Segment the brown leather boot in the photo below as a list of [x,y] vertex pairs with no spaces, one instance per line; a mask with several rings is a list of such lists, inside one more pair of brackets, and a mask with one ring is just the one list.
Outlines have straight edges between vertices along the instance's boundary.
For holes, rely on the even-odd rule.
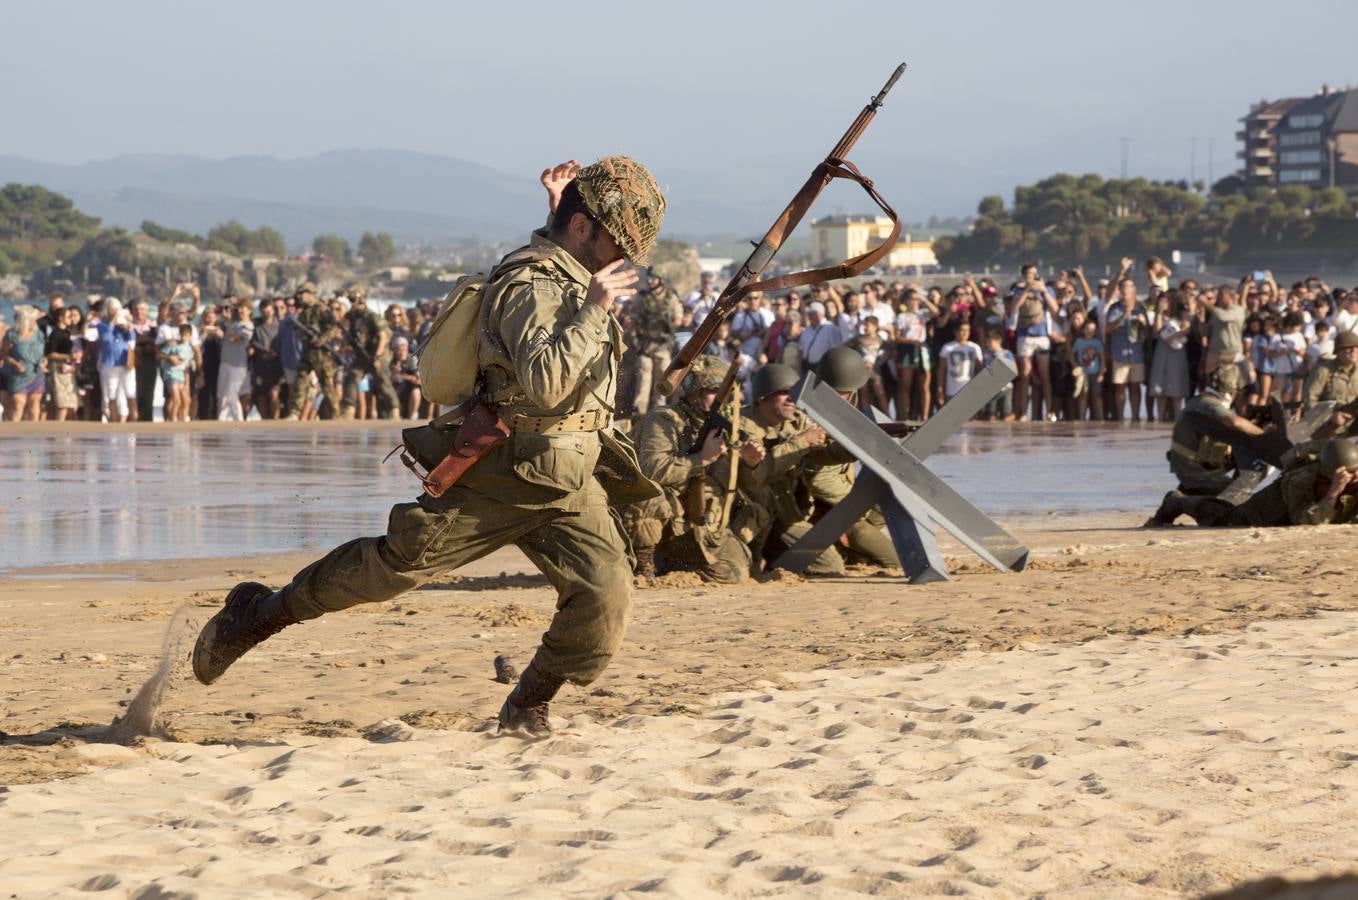
[[522,673],[514,689],[507,697],[499,712],[499,731],[518,730],[536,737],[549,736],[552,730],[549,719],[549,703],[564,682],[560,677],[544,672],[534,659]]

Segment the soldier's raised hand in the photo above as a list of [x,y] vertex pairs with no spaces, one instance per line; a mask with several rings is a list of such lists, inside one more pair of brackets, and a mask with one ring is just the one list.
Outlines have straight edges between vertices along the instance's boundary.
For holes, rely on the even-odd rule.
[[592,276],[587,294],[586,301],[600,306],[606,311],[610,311],[616,302],[627,299],[635,293],[634,287],[640,277],[635,269],[618,270],[626,263],[626,259],[619,259],[603,267]]
[[540,181],[547,191],[549,199],[549,210],[554,213],[566,187],[577,175],[581,168],[578,162],[574,160],[571,160],[543,170],[540,176]]
[[828,442],[828,435],[823,429],[818,426],[813,426],[800,434],[798,437],[804,448],[813,448],[825,446]]
[[748,466],[757,466],[766,457],[766,452],[762,442],[751,439],[746,441],[742,446],[740,452],[741,458]]

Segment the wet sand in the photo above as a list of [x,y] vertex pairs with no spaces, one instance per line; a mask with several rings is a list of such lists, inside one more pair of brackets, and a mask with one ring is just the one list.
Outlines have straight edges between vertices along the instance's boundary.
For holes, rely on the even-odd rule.
[[[128,746],[93,743],[157,667],[166,627],[181,604],[205,619],[237,580],[283,581],[312,553],[30,568],[0,576],[0,732],[1,884],[23,898],[93,890],[320,895],[336,889],[360,897],[494,893],[840,896],[853,894],[1106,897],[1187,897],[1275,874],[1303,880],[1344,871],[1355,857],[1349,822],[1358,815],[1354,696],[1358,696],[1358,597],[1352,590],[1352,528],[1140,531],[1137,511],[999,518],[1033,550],[1024,573],[998,574],[945,538],[953,582],[918,588],[879,573],[812,581],[783,575],[726,589],[677,575],[636,593],[630,634],[615,664],[589,688],[567,688],[552,708],[562,733],[541,743],[494,737],[492,721],[506,688],[492,680],[497,652],[525,664],[552,612],[554,594],[516,551],[501,551],[391,604],[351,610],[283,631],[209,688],[173,674],[158,713],[160,736]],[[1040,473],[1054,464],[1047,453],[1026,460]]]

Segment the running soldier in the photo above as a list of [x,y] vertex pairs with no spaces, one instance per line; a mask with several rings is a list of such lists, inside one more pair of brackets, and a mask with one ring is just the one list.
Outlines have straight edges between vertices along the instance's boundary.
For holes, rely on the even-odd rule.
[[611,429],[622,334],[612,310],[634,290],[636,271],[620,269],[625,259],[642,265],[653,248],[666,203],[649,171],[630,158],[615,155],[581,169],[570,163],[543,172],[553,211],[549,224],[491,274],[481,299],[477,354],[482,390],[480,398],[513,432],[436,498],[426,494],[391,508],[387,534],[348,542],[302,570],[279,591],[248,581],[230,591],[224,608],[202,629],[192,655],[197,680],[211,684],[248,650],[288,626],[362,603],[384,602],[504,545],[514,543],[558,590],[557,611],[537,651],[499,712],[500,728],[549,733],[548,703],[565,682],[586,686],[605,669],[622,641],[630,605],[632,565],[627,539],[610,504],[646,501],[659,490],[641,474],[630,446]]

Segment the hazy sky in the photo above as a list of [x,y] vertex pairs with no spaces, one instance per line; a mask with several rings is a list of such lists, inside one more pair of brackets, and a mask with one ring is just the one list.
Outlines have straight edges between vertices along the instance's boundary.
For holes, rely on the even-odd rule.
[[301,156],[332,149],[394,147],[458,156],[509,171],[535,171],[554,159],[627,152],[660,167],[697,172],[728,166],[810,169],[900,60],[911,65],[855,157],[885,188],[908,168],[916,180],[932,170],[975,178],[973,197],[1060,170],[1118,175],[1122,137],[1130,138],[1130,172],[1158,178],[1188,177],[1191,139],[1197,137],[1197,177],[1206,178],[1208,138],[1215,138],[1215,176],[1236,169],[1234,133],[1250,102],[1358,82],[1358,0],[1239,0],[986,2],[575,3],[329,2],[73,2],[10,0],[4,3],[6,46],[0,57],[0,152],[56,162],[79,162],[132,152]]

